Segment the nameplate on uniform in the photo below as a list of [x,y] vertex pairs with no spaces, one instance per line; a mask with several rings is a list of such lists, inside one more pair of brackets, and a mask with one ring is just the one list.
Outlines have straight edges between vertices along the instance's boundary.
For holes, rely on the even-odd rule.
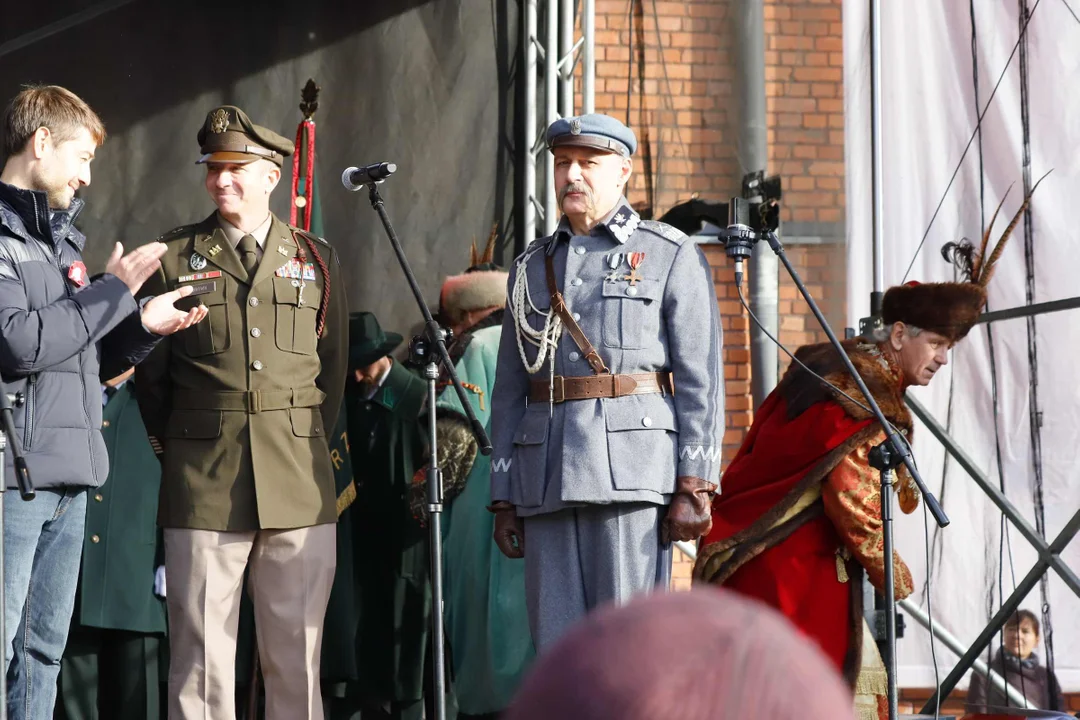
[[202,273],[197,273],[189,275],[181,276],[177,279],[177,283],[181,283],[218,278],[222,276],[222,271],[213,271]]
[[215,280],[210,280],[187,286],[187,287],[191,288],[191,292],[188,296],[195,296],[205,294],[216,291],[217,284]]

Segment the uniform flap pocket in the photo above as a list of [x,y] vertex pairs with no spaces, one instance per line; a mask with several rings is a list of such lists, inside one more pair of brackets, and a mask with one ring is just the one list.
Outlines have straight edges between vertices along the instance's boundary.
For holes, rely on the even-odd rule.
[[[277,304],[299,305],[301,280],[297,279],[277,277],[273,277],[274,295],[274,302]],[[317,289],[314,282],[308,281],[305,293],[311,293],[307,296],[310,298],[316,297]]]
[[222,411],[214,410],[174,410],[171,415],[167,424],[165,436],[169,438],[204,439],[212,439],[220,437],[222,422]]
[[540,445],[546,442],[548,432],[549,420],[547,404],[539,411],[533,412],[527,411],[519,424],[513,440],[513,445]]
[[655,300],[661,297],[663,289],[659,281],[646,279],[631,285],[627,282],[603,282],[602,295],[606,297],[617,297],[626,299]]
[[603,404],[606,418],[606,429],[610,432],[637,430],[660,429],[677,432],[677,421],[671,397],[658,394],[648,394],[603,400]]
[[292,408],[288,410],[294,435],[301,437],[319,437],[324,435],[324,431],[321,413],[318,408]]

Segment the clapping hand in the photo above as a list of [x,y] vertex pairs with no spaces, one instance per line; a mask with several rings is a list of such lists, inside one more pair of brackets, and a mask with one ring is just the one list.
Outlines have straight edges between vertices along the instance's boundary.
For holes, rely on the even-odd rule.
[[117,242],[106,266],[105,272],[114,275],[123,281],[128,287],[132,295],[136,295],[143,284],[161,266],[159,260],[167,250],[167,245],[159,242],[148,243],[125,255],[124,256],[122,243]]
[[141,319],[145,328],[156,335],[169,335],[194,325],[201,321],[207,316],[208,308],[204,305],[200,305],[186,312],[180,310],[175,307],[175,303],[182,298],[191,294],[192,287],[185,286],[155,297],[144,305],[141,315]]

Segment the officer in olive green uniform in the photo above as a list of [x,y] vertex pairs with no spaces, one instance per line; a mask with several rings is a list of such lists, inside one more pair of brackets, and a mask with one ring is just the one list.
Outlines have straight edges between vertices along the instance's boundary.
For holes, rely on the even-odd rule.
[[399,334],[383,331],[373,313],[354,313],[350,318],[350,375],[346,395],[350,449],[358,497],[350,510],[354,525],[355,558],[360,592],[360,623],[357,641],[360,700],[366,710],[389,705],[390,713],[373,717],[422,718],[424,710],[425,668],[429,640],[430,590],[427,533],[412,516],[407,493],[412,476],[425,454],[423,428],[419,418],[427,393],[424,380],[388,356],[403,341]]
[[219,210],[200,223],[175,229],[161,238],[169,247],[159,272],[144,284],[144,294],[156,294],[188,284],[199,294],[189,299],[210,308],[205,322],[162,341],[136,371],[137,391],[147,430],[163,447],[159,524],[164,527],[170,640],[169,716],[173,720],[210,717],[227,720],[234,718],[234,665],[241,581],[248,566],[269,720],[322,719],[319,658],[324,614],[334,574],[336,495],[327,435],[335,426],[345,382],[347,307],[336,254],[329,244],[283,222],[269,212],[269,196],[279,180],[282,160],[294,150],[291,141],[253,122],[237,107],[223,106],[210,111],[198,136],[207,168],[206,187]]
[[145,433],[129,372],[108,382],[103,394],[102,435],[108,449],[109,475],[104,485],[92,491],[88,501],[82,565],[71,630],[61,663],[59,679],[60,702],[55,716],[60,720],[95,720],[100,717],[121,720],[155,720],[161,716],[159,652],[166,628],[165,602],[156,594],[166,590],[155,582],[155,570],[164,562],[156,520],[161,469]]

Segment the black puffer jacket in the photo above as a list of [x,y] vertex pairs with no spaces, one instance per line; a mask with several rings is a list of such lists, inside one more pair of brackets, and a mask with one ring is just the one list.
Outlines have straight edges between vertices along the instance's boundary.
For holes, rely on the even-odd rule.
[[[135,299],[122,280],[106,273],[80,288],[69,276],[73,264],[80,263],[86,238],[72,225],[83,204],[77,198],[67,211],[49,211],[45,193],[24,190],[0,182],[0,372],[9,394],[22,393],[25,402],[14,410],[15,425],[19,431],[33,482],[37,488],[102,485],[108,474],[108,457],[100,432],[102,420],[100,380],[111,378],[145,358],[157,338],[143,328]],[[16,487],[10,452],[6,455],[5,479],[8,488]]]

